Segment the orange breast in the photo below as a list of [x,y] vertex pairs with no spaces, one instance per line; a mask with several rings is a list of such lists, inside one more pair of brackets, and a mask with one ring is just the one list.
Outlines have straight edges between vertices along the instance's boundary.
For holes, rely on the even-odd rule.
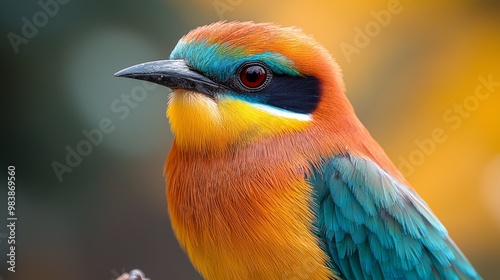
[[168,208],[173,229],[181,245],[186,251],[195,267],[207,279],[333,279],[332,273],[326,264],[328,258],[319,246],[319,241],[313,232],[313,220],[315,216],[312,210],[311,189],[303,177],[308,163],[301,159],[291,159],[284,155],[277,157],[261,154],[251,149],[243,149],[231,155],[205,156],[182,153],[174,144],[166,164],[166,171]]

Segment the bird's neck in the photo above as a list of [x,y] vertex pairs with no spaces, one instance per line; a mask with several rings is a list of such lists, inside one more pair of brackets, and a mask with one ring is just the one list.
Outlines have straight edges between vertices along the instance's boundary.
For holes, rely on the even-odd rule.
[[174,143],[166,165],[167,191],[168,205],[172,226],[181,245],[186,251],[194,264],[206,279],[278,279],[290,272],[287,268],[292,267],[307,274],[308,279],[332,279],[331,272],[327,266],[327,256],[318,245],[317,237],[312,230],[314,217],[310,207],[312,203],[312,190],[304,177],[310,163],[292,148],[287,151],[282,150],[270,138],[261,142],[234,149],[232,154],[201,154],[180,150]]

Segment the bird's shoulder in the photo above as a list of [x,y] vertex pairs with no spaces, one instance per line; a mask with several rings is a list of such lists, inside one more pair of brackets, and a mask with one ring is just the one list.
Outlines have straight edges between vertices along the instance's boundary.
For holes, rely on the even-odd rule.
[[314,170],[309,179],[310,184],[314,187],[317,216],[318,235],[324,243],[324,249],[331,257],[331,268],[347,279],[474,279],[481,278],[449,237],[445,228],[431,211],[427,205],[412,189],[398,181],[368,158],[346,154],[332,157],[324,160],[322,165]]

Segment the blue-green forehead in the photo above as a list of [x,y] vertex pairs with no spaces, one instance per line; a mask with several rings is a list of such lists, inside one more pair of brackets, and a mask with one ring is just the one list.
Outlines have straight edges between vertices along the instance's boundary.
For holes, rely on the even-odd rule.
[[234,75],[239,66],[248,61],[260,61],[266,63],[275,74],[280,74],[292,76],[297,76],[301,75],[294,67],[293,61],[278,53],[272,52],[265,52],[257,54],[245,55],[244,48],[240,48],[223,44],[209,44],[206,42],[186,42],[181,40],[174,49],[170,55],[170,59],[184,59],[190,67],[217,81],[222,82],[228,81],[232,75]]

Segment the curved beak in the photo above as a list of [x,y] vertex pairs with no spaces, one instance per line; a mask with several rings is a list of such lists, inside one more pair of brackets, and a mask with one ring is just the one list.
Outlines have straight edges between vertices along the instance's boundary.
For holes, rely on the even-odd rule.
[[155,83],[174,89],[181,89],[194,90],[209,95],[213,97],[217,93],[225,90],[225,87],[200,74],[190,69],[183,60],[162,60],[158,61],[155,61],[143,63],[126,68],[114,74],[117,77],[124,77],[148,81]]

